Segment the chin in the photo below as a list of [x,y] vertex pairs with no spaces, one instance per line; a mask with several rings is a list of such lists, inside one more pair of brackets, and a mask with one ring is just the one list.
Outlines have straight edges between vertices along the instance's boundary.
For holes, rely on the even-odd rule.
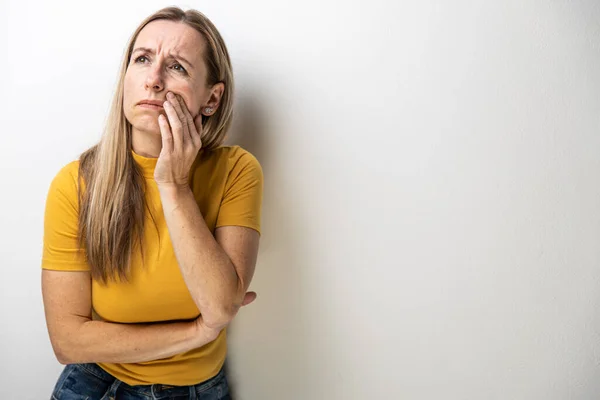
[[160,128],[157,120],[148,116],[140,117],[135,119],[131,126],[137,130],[143,132],[152,133],[160,136]]

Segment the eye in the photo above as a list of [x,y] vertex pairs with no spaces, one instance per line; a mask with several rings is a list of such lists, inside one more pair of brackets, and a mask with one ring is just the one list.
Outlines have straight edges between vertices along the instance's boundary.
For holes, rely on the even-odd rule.
[[[175,63],[172,68],[179,72],[183,73],[187,73],[186,69],[180,64],[179,63]],[[134,62],[137,63],[144,63],[149,60],[147,58],[145,55],[142,55],[135,58]]]
[[180,72],[186,73],[187,72],[184,67],[180,64],[176,64],[172,67],[176,70]]

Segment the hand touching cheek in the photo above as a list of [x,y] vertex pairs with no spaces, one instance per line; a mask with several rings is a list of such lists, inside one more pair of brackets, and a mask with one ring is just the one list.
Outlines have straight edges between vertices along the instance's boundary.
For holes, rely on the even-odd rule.
[[176,187],[187,185],[191,167],[202,145],[202,114],[198,113],[197,118],[193,118],[182,98],[169,92],[163,106],[167,117],[159,115],[158,120],[162,141],[162,149],[159,155],[154,174],[154,178],[159,186],[172,186]]

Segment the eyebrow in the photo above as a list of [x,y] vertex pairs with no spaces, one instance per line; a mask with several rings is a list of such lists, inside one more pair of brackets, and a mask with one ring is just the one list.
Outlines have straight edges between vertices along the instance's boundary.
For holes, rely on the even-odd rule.
[[[135,52],[140,51],[142,51],[153,55],[155,54],[154,50],[144,47],[138,47],[132,51],[132,56]],[[193,68],[195,66],[194,65],[182,56],[178,54],[171,54],[172,57],[180,59]]]

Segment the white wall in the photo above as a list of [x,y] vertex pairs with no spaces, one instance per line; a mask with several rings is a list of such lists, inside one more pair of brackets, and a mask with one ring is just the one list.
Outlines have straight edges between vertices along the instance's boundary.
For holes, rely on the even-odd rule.
[[[600,393],[600,96],[600,4],[594,0],[564,1],[337,1],[287,2],[264,0],[178,3],[204,11],[221,30],[232,54],[237,82],[238,111],[233,139],[256,154],[265,170],[264,232],[258,268],[253,285],[260,298],[241,312],[231,330],[229,371],[239,400],[368,399],[593,399]],[[53,357],[45,328],[39,282],[44,202],[48,184],[59,168],[97,140],[111,97],[123,48],[131,32],[145,16],[170,3],[161,1],[55,2],[0,2],[1,59],[0,256],[0,399],[47,399],[61,367]]]

